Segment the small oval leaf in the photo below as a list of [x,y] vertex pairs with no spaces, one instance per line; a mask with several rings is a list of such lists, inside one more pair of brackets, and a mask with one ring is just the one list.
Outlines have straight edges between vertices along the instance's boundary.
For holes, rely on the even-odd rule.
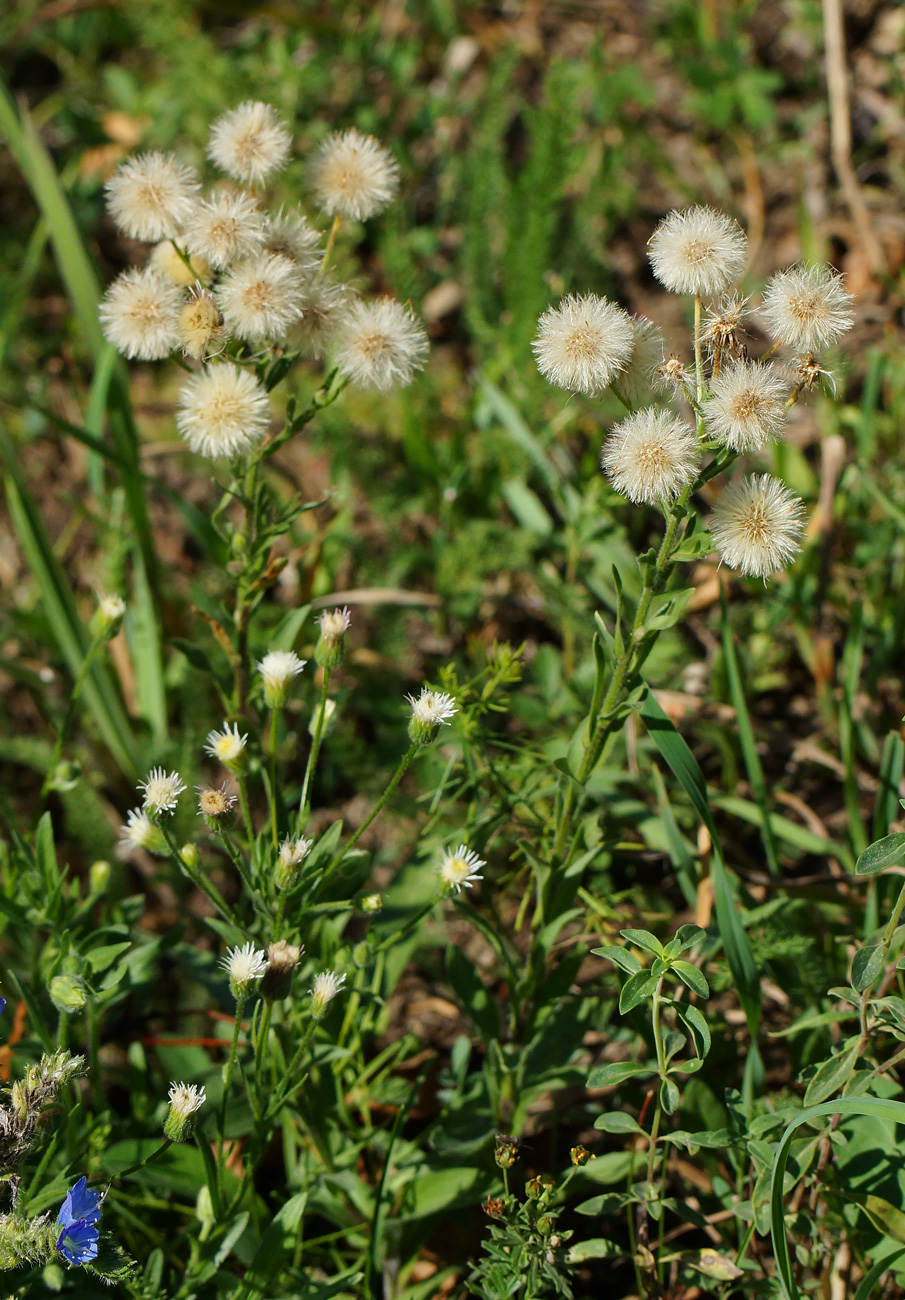
[[905,833],[900,832],[889,835],[873,843],[858,856],[855,869],[856,875],[870,875],[902,862],[905,858]]

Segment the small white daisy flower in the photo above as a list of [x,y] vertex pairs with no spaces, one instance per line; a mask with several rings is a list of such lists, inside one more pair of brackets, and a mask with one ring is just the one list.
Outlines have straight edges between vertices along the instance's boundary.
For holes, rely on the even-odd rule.
[[270,651],[257,665],[263,679],[266,706],[272,709],[281,708],[286,702],[290,683],[303,669],[307,661],[300,659],[294,652]]
[[179,333],[184,355],[199,359],[206,356],[227,337],[227,331],[219,310],[209,292],[196,283],[180,313],[179,320]]
[[119,631],[126,612],[126,605],[123,599],[117,594],[103,595],[98,594],[98,605],[91,619],[90,630],[93,636],[103,638],[107,640],[112,639]]
[[153,818],[164,812],[172,812],[176,807],[179,796],[186,788],[177,772],[167,772],[161,768],[154,768],[137,788],[144,792],[144,810]]
[[106,184],[107,202],[111,214],[118,227],[130,237],[147,242],[176,237],[193,212],[200,186],[195,171],[170,155],[153,152],[125,160]]
[[312,272],[319,267],[323,253],[320,232],[299,212],[281,212],[266,219],[264,246],[265,251],[283,256],[296,263],[303,272]]
[[548,308],[539,319],[537,334],[532,344],[538,370],[551,382],[569,391],[592,395],[606,388],[629,363],[635,343],[632,320],[621,308],[606,299],[593,294],[566,296],[556,308]]
[[228,792],[228,785],[225,780],[219,787],[211,786],[200,786],[195,788],[199,798],[198,815],[203,816],[209,828],[213,830],[219,830],[232,824],[236,802],[236,796]]
[[259,101],[247,101],[218,117],[211,127],[207,153],[209,158],[222,170],[235,179],[251,183],[260,182],[286,165],[290,153],[291,136],[272,106]]
[[610,478],[616,491],[636,503],[656,504],[673,499],[694,479],[699,455],[698,441],[694,431],[680,418],[670,411],[649,407],[630,415],[614,427],[603,448],[600,464]]
[[423,327],[414,314],[390,297],[373,302],[356,301],[345,308],[337,323],[336,346],[336,361],[339,369],[353,384],[387,393],[393,386],[410,384],[416,370],[422,369],[429,342]]
[[228,973],[233,996],[243,996],[250,991],[266,971],[268,962],[264,951],[256,949],[251,941],[242,946],[230,949],[220,964]]
[[771,439],[779,435],[785,425],[787,384],[774,365],[760,363],[738,362],[723,368],[711,381],[711,395],[703,404],[704,419],[710,435],[735,450],[741,452],[760,449]]
[[409,723],[409,737],[414,742],[427,743],[435,736],[440,725],[448,725],[451,718],[458,710],[455,699],[448,694],[423,687],[417,700],[413,695],[405,696],[411,706],[411,717]]
[[275,876],[275,883],[279,889],[290,889],[297,882],[299,875],[299,869],[313,847],[313,839],[287,837],[280,844],[277,860]]
[[186,1119],[195,1114],[205,1103],[206,1095],[204,1086],[191,1085],[173,1082],[170,1086],[168,1093],[170,1103],[175,1113],[182,1119]]
[[264,241],[264,216],[253,199],[245,195],[222,192],[208,200],[199,202],[185,228],[183,235],[189,255],[201,255],[215,269],[223,269],[231,263],[252,256],[261,251]]
[[222,731],[213,730],[208,734],[204,751],[221,762],[229,769],[235,771],[242,767],[248,736],[240,733],[237,723],[231,725],[225,722]]
[[842,276],[825,265],[800,265],[778,273],[771,278],[764,292],[761,309],[769,322],[772,335],[780,343],[806,353],[812,353],[826,348],[835,343],[840,335],[851,328],[854,318],[851,308],[853,296],[846,290]]
[[179,343],[179,316],[184,301],[180,288],[150,268],[126,270],[109,286],[100,304],[99,313],[104,336],[128,359],[154,360],[165,358]]
[[637,407],[650,394],[656,369],[662,360],[665,348],[665,341],[661,330],[647,318],[633,317],[632,321],[633,345],[631,356],[623,371],[612,381],[620,396],[633,407]]
[[164,278],[183,288],[189,287],[199,280],[210,279],[211,269],[205,259],[197,255],[189,259],[190,265],[180,255],[172,240],[167,239],[154,246],[148,264]]
[[304,284],[304,296],[300,315],[294,330],[301,345],[311,357],[321,359],[332,341],[342,309],[347,301],[347,288],[333,279],[317,271],[306,276]]
[[301,313],[304,296],[302,272],[294,262],[278,254],[265,253],[245,260],[225,274],[215,292],[215,298],[227,325],[235,336],[250,341],[282,339]]
[[730,567],[746,575],[766,578],[787,567],[801,548],[804,508],[800,499],[777,478],[769,475],[752,475],[727,487],[716,504],[710,526],[711,535],[722,560]]
[[325,1014],[330,1002],[334,999],[345,983],[346,976],[333,971],[327,971],[316,975],[313,982],[313,988],[309,990],[312,1000],[310,1009],[312,1017],[317,1021],[321,1020]]
[[309,177],[320,208],[329,216],[337,215],[363,221],[380,211],[396,196],[399,180],[399,168],[389,152],[373,137],[353,129],[345,132],[334,132],[324,141],[309,168]]
[[155,854],[167,854],[169,850],[165,837],[159,827],[153,822],[144,809],[133,809],[127,815],[126,823],[121,827],[118,848],[119,856],[128,857],[136,850],[143,850]]
[[467,845],[461,844],[456,849],[444,851],[438,867],[438,873],[444,885],[453,893],[459,893],[462,887],[471,888],[473,882],[482,878],[481,871],[486,865],[485,861],[480,859],[474,851],[468,850]]
[[736,221],[727,215],[707,206],[698,206],[681,211],[670,212],[660,223],[649,241],[649,258],[655,277],[670,291],[682,294],[705,295],[721,292],[735,282],[744,268],[747,255],[747,238]]
[[338,667],[343,660],[345,647],[345,636],[351,624],[351,614],[348,607],[323,612],[318,618],[319,636],[315,652],[315,659],[319,665],[332,669]]
[[267,394],[253,374],[230,363],[219,363],[193,376],[179,392],[176,422],[180,433],[192,451],[212,459],[247,454],[261,441],[271,421]]

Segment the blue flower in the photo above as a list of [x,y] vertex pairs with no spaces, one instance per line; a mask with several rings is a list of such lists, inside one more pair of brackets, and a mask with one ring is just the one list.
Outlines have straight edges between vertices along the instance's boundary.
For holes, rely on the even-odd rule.
[[101,1193],[87,1188],[87,1179],[83,1176],[67,1194],[57,1218],[57,1225],[61,1230],[55,1247],[71,1264],[82,1265],[97,1257],[98,1250],[97,1244],[99,1235],[97,1226],[100,1216]]

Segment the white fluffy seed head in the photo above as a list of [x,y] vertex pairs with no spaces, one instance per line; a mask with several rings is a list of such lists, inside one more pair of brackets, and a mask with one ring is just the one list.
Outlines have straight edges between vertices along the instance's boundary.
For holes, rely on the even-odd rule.
[[281,255],[296,263],[303,272],[312,272],[318,268],[322,259],[321,234],[302,213],[294,212],[286,213],[282,211],[266,218],[264,248],[268,252]]
[[347,296],[346,287],[316,270],[305,278],[303,303],[295,331],[304,350],[313,358],[321,358],[330,346]]
[[262,249],[265,236],[264,216],[255,201],[246,195],[221,191],[208,200],[201,201],[195,207],[182,236],[190,256],[200,255],[214,268],[223,269],[231,263],[253,256]]
[[345,981],[345,974],[340,974],[334,971],[327,971],[316,975],[313,982],[313,988],[309,990],[312,1000],[310,1009],[312,1017],[316,1020],[322,1019],[330,1003],[336,996],[341,989]]
[[566,296],[556,308],[548,308],[538,320],[538,332],[532,344],[539,372],[553,383],[569,391],[592,395],[606,388],[629,363],[635,343],[632,320],[623,310],[606,299],[593,294]]
[[778,273],[767,283],[762,302],[762,311],[769,321],[772,337],[780,343],[805,353],[817,352],[834,344],[842,333],[850,329],[853,323],[852,296],[846,289],[841,275],[825,265],[800,265]]
[[228,335],[220,311],[209,292],[196,286],[182,308],[179,317],[179,333],[184,355],[197,359],[208,356]]
[[743,574],[766,578],[788,566],[801,548],[804,508],[800,499],[777,478],[769,475],[752,475],[727,487],[715,506],[710,526],[711,535],[723,562]]
[[261,441],[269,425],[270,415],[267,394],[253,374],[230,363],[219,363],[192,377],[179,393],[176,421],[180,433],[192,451],[212,459],[222,457],[231,458],[248,453]]
[[655,277],[670,291],[682,294],[705,295],[721,292],[737,280],[743,270],[747,255],[747,239],[737,222],[725,214],[706,206],[698,206],[681,211],[670,212],[660,223],[649,241],[649,258]]
[[629,416],[614,427],[603,448],[601,462],[616,491],[636,503],[656,504],[674,499],[695,477],[699,454],[698,441],[693,430],[673,412],[653,407],[648,407]]
[[631,356],[624,369],[613,382],[621,396],[635,408],[650,394],[656,369],[663,359],[665,342],[662,331],[647,318],[634,317],[632,321],[633,345]]
[[165,279],[152,268],[126,270],[109,286],[100,305],[99,312],[104,336],[128,359],[153,360],[165,358],[179,342],[179,318],[184,299],[181,290],[171,281]]
[[246,995],[264,974],[268,964],[265,952],[256,949],[250,941],[243,946],[228,950],[227,956],[221,961],[221,965],[228,973],[232,992],[234,996]]
[[422,369],[428,348],[427,336],[419,320],[396,300],[385,298],[372,302],[355,301],[346,308],[337,322],[336,342],[336,362],[339,369],[352,383],[383,392],[410,383],[416,370]]
[[334,132],[324,141],[310,166],[309,176],[319,207],[328,215],[365,220],[379,212],[395,197],[399,182],[399,168],[389,152],[374,138],[353,129],[345,132]]
[[776,367],[768,363],[752,363],[741,361],[725,367],[711,380],[711,396],[702,404],[705,422],[709,435],[736,451],[743,452],[760,449],[770,440],[780,435],[785,425],[787,384]]
[[443,853],[437,869],[442,882],[450,892],[458,893],[462,887],[471,888],[474,881],[481,879],[481,871],[487,864],[473,851],[469,850],[464,843],[452,850],[448,850]]
[[155,245],[148,264],[164,278],[183,288],[189,287],[197,280],[206,280],[210,278],[211,268],[204,258],[197,255],[189,259],[191,265],[186,265],[186,261],[180,255],[172,240],[166,239]]
[[143,809],[133,809],[127,815],[126,823],[121,827],[118,848],[119,857],[129,857],[134,851],[139,849],[156,854],[164,854],[170,852],[164,834]]
[[118,227],[130,237],[147,242],[176,237],[194,210],[199,184],[195,171],[172,156],[154,152],[128,159],[118,168],[106,185],[108,208]]
[[227,325],[235,336],[250,341],[282,339],[300,314],[304,296],[302,272],[294,262],[279,254],[263,253],[239,263],[226,273],[215,291],[215,298]]
[[175,809],[179,796],[186,788],[178,774],[174,772],[170,773],[161,768],[154,768],[143,782],[139,783],[138,789],[144,792],[144,809],[152,818],[165,812],[169,813]]
[[235,179],[249,183],[257,183],[283,168],[288,160],[292,138],[272,106],[259,101],[247,101],[218,117],[211,127],[207,152],[210,159],[222,170]]

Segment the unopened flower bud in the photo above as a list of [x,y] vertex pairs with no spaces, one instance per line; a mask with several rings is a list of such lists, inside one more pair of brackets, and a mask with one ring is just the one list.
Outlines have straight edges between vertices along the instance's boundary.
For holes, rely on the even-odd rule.
[[85,1007],[87,1000],[87,995],[84,984],[77,976],[65,975],[60,975],[51,980],[49,988],[50,997],[57,1010],[62,1014],[72,1014],[81,1010]]
[[350,609],[345,608],[322,613],[318,621],[320,633],[315,652],[315,659],[319,665],[332,669],[340,665],[344,656],[345,635],[351,623]]
[[303,950],[301,946],[294,946],[282,939],[269,945],[267,950],[268,966],[261,981],[260,990],[263,997],[270,1001],[281,1001],[290,994],[293,974],[299,963]]
[[309,722],[308,731],[312,738],[320,733],[321,739],[331,731],[335,720],[336,710],[336,700],[329,698],[323,702],[323,709],[319,704],[315,709]]
[[105,860],[98,860],[91,865],[89,872],[89,889],[91,894],[101,894],[105,893],[109,885],[112,870],[110,862]]
[[417,699],[409,694],[407,698],[411,706],[411,716],[408,730],[409,736],[413,743],[425,745],[433,741],[441,724],[448,725],[451,717],[458,711],[454,698],[446,693],[438,692],[425,687]]
[[200,861],[200,856],[196,845],[192,843],[187,843],[180,848],[179,853],[180,862],[190,870],[194,870],[198,868]]
[[183,1083],[172,1083],[169,1089],[169,1105],[164,1124],[164,1135],[172,1142],[188,1141],[192,1135],[195,1114],[205,1102],[205,1088]]
[[545,1236],[549,1236],[553,1228],[553,1220],[548,1216],[543,1216],[537,1220],[537,1228],[540,1233]]
[[376,913],[382,910],[384,904],[382,895],[379,893],[373,893],[363,897],[360,903],[361,910],[366,913]]
[[542,1195],[544,1190],[542,1181],[539,1175],[526,1181],[526,1194],[533,1199],[539,1199]]
[[570,1149],[570,1155],[573,1166],[580,1167],[585,1166],[590,1158],[590,1152],[580,1144]]
[[518,1156],[518,1139],[502,1134],[497,1134],[495,1143],[494,1156],[496,1164],[501,1168],[506,1169],[511,1168]]
[[313,988],[309,991],[312,999],[310,1009],[313,1019],[319,1021],[324,1017],[330,1003],[341,989],[345,981],[345,974],[339,974],[333,971],[326,971],[315,976]]
[[106,640],[110,640],[119,632],[126,610],[126,605],[120,596],[114,594],[99,597],[99,604],[92,617],[90,624],[90,631],[93,636]]

